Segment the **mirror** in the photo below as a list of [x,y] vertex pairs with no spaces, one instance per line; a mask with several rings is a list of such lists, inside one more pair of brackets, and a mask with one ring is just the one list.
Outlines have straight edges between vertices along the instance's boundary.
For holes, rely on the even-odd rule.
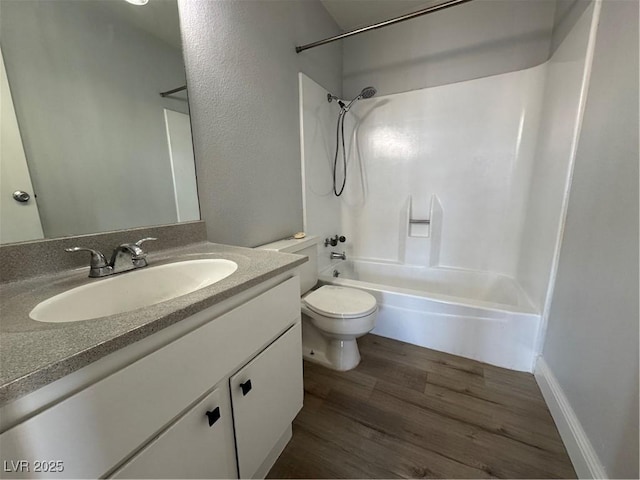
[[0,243],[7,243],[198,220],[199,212],[185,75],[176,0],[151,0],[141,6],[144,0],[1,0],[0,43],[2,79],[0,150]]

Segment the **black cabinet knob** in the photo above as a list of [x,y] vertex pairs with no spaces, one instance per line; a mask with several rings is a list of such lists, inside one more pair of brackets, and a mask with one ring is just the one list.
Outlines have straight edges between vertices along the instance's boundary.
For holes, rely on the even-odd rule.
[[243,396],[245,396],[251,391],[252,387],[251,380],[247,380],[246,382],[240,383],[240,385],[242,392]]
[[207,417],[208,417],[209,426],[211,427],[212,426],[219,420],[221,416],[220,409],[221,408],[217,407],[214,410],[205,412]]

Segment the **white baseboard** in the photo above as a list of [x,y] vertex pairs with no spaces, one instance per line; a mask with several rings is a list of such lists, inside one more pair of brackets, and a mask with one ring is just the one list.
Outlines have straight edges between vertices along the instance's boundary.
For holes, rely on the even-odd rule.
[[578,478],[607,479],[607,475],[594,449],[558,381],[541,355],[537,360],[534,375],[546,402],[570,457]]

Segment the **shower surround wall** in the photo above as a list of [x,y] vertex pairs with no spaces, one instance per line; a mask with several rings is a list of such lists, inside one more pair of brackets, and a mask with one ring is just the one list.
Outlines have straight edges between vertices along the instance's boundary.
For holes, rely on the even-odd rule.
[[[584,10],[584,2],[573,2],[571,9],[579,11],[575,22],[558,45],[547,64],[546,87],[542,106],[539,139],[536,147],[534,168],[532,174],[519,259],[516,277],[543,315],[542,340],[546,326],[546,319],[553,289],[569,194],[576,150],[587,92],[592,59],[592,52],[598,20],[594,16],[594,1]],[[571,16],[572,10],[562,12],[563,17]]]
[[[510,2],[514,17],[535,18],[535,46],[528,50],[532,62],[541,48],[543,31],[551,53],[549,61],[532,68],[379,97],[357,103],[347,117],[350,146],[349,180],[338,215],[328,187],[317,188],[322,181],[331,182],[330,170],[311,180],[315,189],[327,194],[314,199],[312,191],[305,191],[305,203],[317,206],[305,212],[306,225],[313,230],[320,202],[333,212],[331,221],[340,223],[335,229],[354,234],[350,253],[360,257],[385,261],[492,271],[516,278],[539,311],[547,311],[570,185],[576,138],[579,132],[590,67],[589,39],[595,32],[593,1],[572,2],[568,0],[554,3],[555,15],[549,13],[549,2]],[[424,38],[417,34],[404,39],[403,29],[394,27],[354,38],[372,37],[369,43],[353,39],[345,41],[345,63],[358,60],[358,70],[371,73],[356,86],[349,85],[350,73],[345,69],[345,96],[371,83],[384,93],[412,88],[411,77],[403,68],[393,72],[375,63],[384,56],[374,38],[383,37],[389,45],[404,44],[413,52]],[[320,129],[328,140],[315,146],[333,158],[337,105],[327,105],[318,84],[316,98],[308,81],[302,84],[306,112],[315,107],[317,119],[310,115],[302,122]],[[414,218],[434,216],[431,228],[413,233],[432,235],[430,240],[407,236],[407,215],[410,208]],[[502,2],[472,2],[448,11],[460,15],[448,23],[462,21],[471,8],[491,9]],[[309,158],[319,153],[310,153],[310,145],[304,145],[305,168],[314,170]],[[404,63],[419,62],[423,70],[438,65],[421,57]],[[518,42],[522,37],[512,31],[513,49]],[[524,33],[533,28],[517,22]],[[472,79],[474,72],[467,72],[465,76]],[[442,222],[437,221],[442,207]],[[496,56],[500,49],[489,50]],[[488,19],[482,28],[492,25]]]
[[[381,262],[487,271],[514,277],[518,263],[520,239],[533,162],[546,67],[541,66],[515,72],[360,101],[348,112],[346,125],[348,161],[346,191],[339,200],[332,193],[331,170],[335,146],[335,124],[339,108],[326,102],[326,90],[301,74],[304,167],[305,227],[309,232],[323,236],[338,233],[348,236],[347,254],[352,257]],[[430,227],[409,229],[409,217],[432,220]]]

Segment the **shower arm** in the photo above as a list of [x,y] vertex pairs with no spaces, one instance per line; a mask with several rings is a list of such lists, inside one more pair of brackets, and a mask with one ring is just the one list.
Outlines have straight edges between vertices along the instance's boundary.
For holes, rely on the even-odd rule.
[[341,108],[341,115],[349,111],[352,105],[357,101],[364,98],[370,98],[374,96],[378,91],[372,86],[368,86],[363,88],[361,92],[346,105],[336,96],[330,93],[327,93],[327,99],[330,104],[335,99]]
[[381,28],[415,18],[424,15],[472,1],[473,0],[450,0],[443,3],[429,7],[404,15],[364,27],[348,31],[341,34],[318,41],[300,46],[295,47],[296,53],[300,53],[305,50],[330,43],[339,40],[372,30]]
[[346,112],[348,112],[349,111],[351,107],[356,101],[361,99],[362,97],[362,95],[360,94],[352,100],[351,100],[347,106],[342,109]]

